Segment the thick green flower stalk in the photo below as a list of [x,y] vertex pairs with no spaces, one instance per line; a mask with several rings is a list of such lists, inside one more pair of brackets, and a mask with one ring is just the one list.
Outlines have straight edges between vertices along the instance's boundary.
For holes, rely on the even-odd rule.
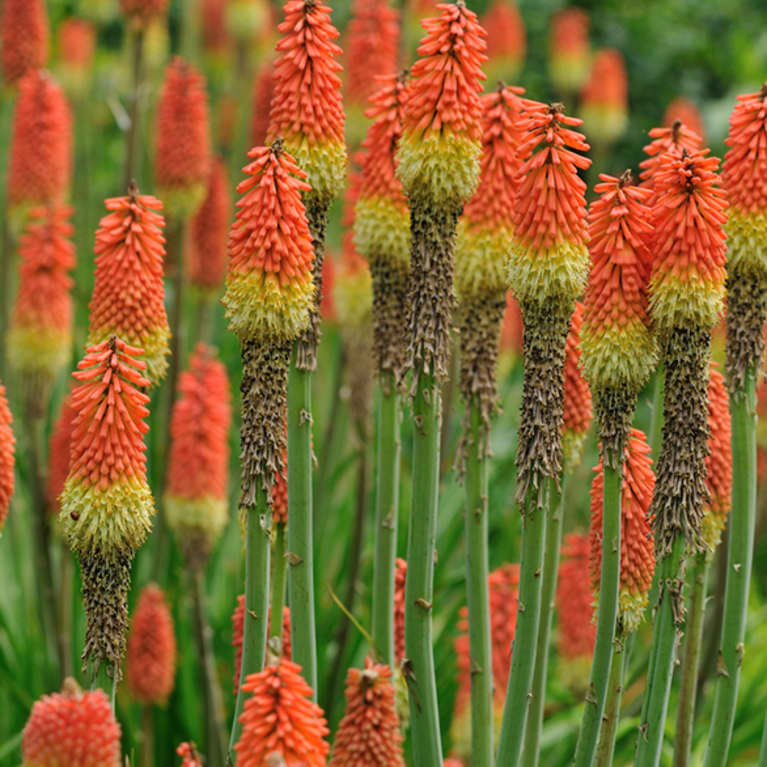
[[576,152],[589,150],[583,135],[572,129],[581,122],[565,115],[561,104],[547,105],[524,100],[519,151],[523,177],[517,189],[513,215],[514,235],[510,265],[511,285],[523,312],[525,365],[522,408],[518,436],[516,500],[523,518],[523,531],[519,610],[510,677],[501,729],[497,763],[516,764],[521,754],[533,681],[542,596],[542,578],[547,506],[558,489],[562,471],[563,379],[566,340],[575,300],[583,291],[588,273],[589,256],[586,247],[586,225],[585,184],[577,173],[589,167],[590,160]]
[[473,14],[461,0],[454,4],[439,4],[440,16],[423,21],[426,34],[419,48],[419,58],[412,68],[398,153],[398,174],[409,199],[411,230],[411,270],[408,325],[415,429],[414,434],[412,503],[408,541],[408,570],[405,605],[405,640],[415,763],[428,767],[438,767],[442,762],[431,629],[433,572],[438,498],[441,406],[439,383],[446,377],[453,290],[453,254],[458,216],[477,186],[481,148],[480,98],[486,34]]
[[743,659],[747,604],[752,564],[756,504],[755,387],[762,369],[763,329],[767,307],[767,261],[764,256],[767,239],[767,158],[764,141],[767,136],[767,82],[759,92],[741,95],[730,119],[730,132],[726,141],[729,147],[723,167],[723,180],[729,203],[727,225],[727,374],[732,416],[733,478],[732,512],[728,543],[728,561],[723,630],[720,647],[720,666],[705,765],[709,767],[726,763],[734,721],[741,664]]
[[590,681],[576,752],[576,765],[590,765],[594,757],[608,691],[611,667],[615,650],[616,626],[623,633],[624,595],[620,592],[621,578],[621,494],[623,459],[637,397],[657,363],[657,345],[650,329],[647,292],[651,260],[649,247],[651,234],[650,211],[646,204],[651,191],[635,185],[631,171],[626,171],[620,179],[602,174],[595,190],[600,196],[590,207],[589,234],[592,263],[582,331],[583,371],[594,398],[603,470],[604,510],[599,509],[601,558],[597,634]]
[[[231,329],[242,344],[241,507],[246,533],[245,619],[241,679],[262,670],[266,652],[269,593],[271,517],[274,487],[282,471],[285,442],[284,414],[286,407],[288,367],[294,342],[309,325],[314,293],[312,274],[313,249],[301,193],[309,189],[303,173],[278,139],[269,147],[257,147],[248,152],[253,161],[243,169],[248,176],[237,188],[243,196],[238,203],[238,212],[229,236],[229,268],[223,300]],[[244,694],[239,688],[230,751],[238,739]]]
[[724,195],[718,184],[718,158],[707,156],[707,150],[683,151],[679,154],[661,154],[654,176],[653,223],[655,228],[650,289],[650,314],[659,340],[665,373],[663,438],[651,511],[653,517],[659,590],[652,651],[635,764],[654,767],[659,763],[669,695],[677,647],[685,612],[682,597],[685,552],[702,549],[702,519],[707,498],[705,457],[708,453],[708,385],[710,333],[722,310],[725,272]]

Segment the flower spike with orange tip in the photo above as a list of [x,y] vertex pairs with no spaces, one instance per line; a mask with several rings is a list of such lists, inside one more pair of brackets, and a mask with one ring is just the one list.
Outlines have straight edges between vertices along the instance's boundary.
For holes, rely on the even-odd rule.
[[133,182],[127,196],[107,199],[104,204],[109,214],[102,218],[95,236],[95,278],[90,307],[89,344],[97,344],[114,335],[145,351],[146,377],[155,386],[165,377],[169,347],[169,329],[164,303],[163,264],[165,253],[163,231],[165,222],[161,213],[162,203],[151,195],[141,195]]
[[69,471],[71,448],[71,439],[74,420],[76,414],[72,407],[71,396],[69,393],[62,401],[59,414],[50,436],[48,456],[48,477],[46,495],[50,513],[58,514],[60,507],[59,497],[64,488]]
[[572,473],[580,461],[585,438],[592,421],[592,395],[588,384],[581,372],[580,367],[582,356],[582,326],[584,314],[584,305],[580,302],[576,302],[566,343],[566,352],[564,370],[564,389],[562,446],[564,470],[566,474]]
[[48,23],[44,0],[5,0],[0,17],[0,57],[4,81],[9,84],[16,84],[28,71],[40,69],[45,66],[48,55]]
[[325,767],[329,746],[326,739],[328,729],[321,708],[311,701],[312,691],[301,675],[299,665],[283,657],[268,665],[262,672],[249,675],[244,682],[243,690],[248,695],[241,718],[242,735],[235,747],[238,766],[243,767],[266,767],[273,764],[295,765],[305,767]]
[[346,683],[346,710],[335,736],[329,767],[404,767],[402,740],[395,704],[395,690],[392,683],[392,672],[388,665],[375,664],[368,656],[363,669],[352,668],[348,671]]
[[593,59],[590,76],[582,90],[580,111],[583,117],[585,131],[594,144],[609,145],[622,136],[628,127],[628,84],[624,58],[618,50],[607,48],[597,52]]
[[200,342],[193,353],[188,371],[181,373],[178,387],[179,395],[174,405],[171,418],[171,441],[168,464],[165,510],[168,526],[175,534],[189,566],[195,570],[203,566],[228,520],[227,494],[229,454],[228,433],[231,422],[230,393],[226,370],[213,351]]
[[176,643],[172,616],[163,591],[158,585],[150,583],[141,590],[131,623],[131,631],[128,642],[126,666],[126,680],[132,696],[136,701],[146,704],[164,705],[173,689],[176,666]]
[[193,66],[180,57],[175,57],[167,67],[163,87],[158,101],[155,131],[156,139],[154,169],[159,195],[163,201],[169,217],[183,220],[194,214],[204,200],[211,166],[208,103],[204,78]]
[[678,98],[671,101],[665,110],[662,123],[666,127],[672,127],[677,121],[684,125],[693,133],[700,137],[701,144],[705,143],[705,128],[702,116],[697,106],[693,102],[683,98]]
[[164,15],[167,11],[169,0],[120,0],[121,10],[123,14],[134,26],[144,28],[148,26],[155,20]]
[[568,96],[577,93],[588,77],[591,65],[589,34],[590,19],[584,10],[572,7],[558,12],[552,19],[549,46],[549,69],[552,81],[556,89],[563,94]]
[[73,376],[78,383],[70,396],[75,414],[72,433],[70,470],[61,497],[60,523],[67,541],[80,560],[87,625],[83,661],[109,662],[113,676],[119,677],[128,623],[127,594],[130,584],[130,566],[135,550],[143,543],[150,528],[154,504],[146,476],[145,436],[148,396],[141,390],[150,384],[143,374],[145,363],[137,359],[143,352],[114,336],[88,349]]
[[5,388],[0,382],[0,536],[9,511],[10,501],[14,491],[15,439],[12,428],[12,417],[7,401]]
[[516,80],[522,69],[526,53],[526,30],[521,14],[514,0],[494,0],[480,20],[482,25],[487,31],[487,53],[488,59],[484,66],[488,84],[493,85],[498,81],[510,82]]
[[14,112],[8,174],[8,203],[10,208],[20,210],[22,214],[30,207],[41,204],[60,203],[66,198],[70,181],[72,140],[72,119],[69,106],[62,90],[48,74],[42,71],[32,70],[21,79]]
[[203,763],[195,744],[187,742],[183,742],[177,747],[176,752],[182,759],[181,767],[203,767]]
[[122,730],[115,718],[108,698],[102,690],[82,691],[73,678],[67,677],[63,682],[61,692],[42,696],[33,706],[23,732],[21,745],[22,767],[58,767],[63,764],[69,767],[121,767],[120,739]]
[[288,0],[283,9],[285,18],[278,28],[283,37],[277,44],[278,56],[274,64],[274,85],[267,141],[272,142],[278,137],[283,139],[287,151],[306,174],[311,191],[305,190],[323,208],[339,195],[344,185],[346,154],[344,131],[344,114],[339,73],[342,68],[337,60],[342,50],[334,41],[340,34],[330,21],[331,8],[319,0]]
[[82,98],[86,93],[90,78],[93,56],[96,40],[96,32],[94,27],[88,20],[76,18],[70,18],[60,24],[58,30],[58,47],[59,61],[58,68],[62,82],[66,91],[74,97]]
[[[621,557],[618,619],[624,635],[635,631],[642,619],[648,602],[648,595],[654,572],[655,560],[648,513],[655,481],[651,466],[650,449],[644,433],[632,428],[626,441],[622,490],[621,517]],[[602,460],[594,469],[595,475],[591,488],[590,567],[591,588],[598,600],[602,554],[602,531],[604,475]]]
[[648,134],[652,141],[642,149],[649,156],[639,164],[641,169],[640,176],[642,186],[653,189],[655,183],[654,178],[664,154],[669,153],[680,156],[684,150],[691,152],[701,149],[703,145],[702,138],[689,127],[677,119],[671,126],[654,128],[650,130]]

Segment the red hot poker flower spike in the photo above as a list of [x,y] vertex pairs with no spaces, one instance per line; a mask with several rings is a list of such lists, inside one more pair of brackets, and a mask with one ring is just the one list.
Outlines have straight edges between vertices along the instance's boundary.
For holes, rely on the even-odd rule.
[[373,663],[370,658],[366,658],[364,669],[350,668],[347,675],[346,692],[346,712],[339,725],[334,741],[329,767],[404,767],[402,740],[395,704],[395,691],[392,683],[390,667]]
[[120,0],[121,9],[124,16],[130,20],[132,24],[138,27],[147,27],[149,23],[165,14],[167,11],[169,0]]
[[628,83],[623,55],[615,49],[604,49],[595,54],[589,79],[583,89],[581,96],[581,113],[583,117],[585,132],[595,144],[608,144],[613,142],[625,133],[628,123]]
[[274,66],[274,86],[267,142],[282,138],[286,149],[306,173],[312,195],[326,202],[338,196],[343,188],[345,177],[346,153],[344,131],[344,114],[339,73],[342,68],[337,59],[341,54],[341,48],[333,41],[340,35],[330,20],[331,7],[317,0],[288,0],[283,9],[285,18],[278,28],[283,37],[275,46],[279,54]]
[[516,80],[521,70],[526,52],[526,32],[523,20],[516,4],[513,0],[494,0],[481,20],[482,25],[487,31],[487,52],[488,60],[484,67],[487,77],[487,82],[492,85],[499,81],[510,82]]
[[95,241],[96,266],[94,288],[90,304],[90,320],[89,343],[94,344],[115,335],[144,350],[148,380],[156,386],[163,378],[167,369],[169,330],[164,303],[163,262],[165,254],[163,231],[165,221],[160,212],[163,203],[151,196],[140,195],[134,184],[125,197],[107,199],[104,204],[109,212],[100,222]]
[[272,764],[296,767],[325,767],[329,746],[326,739],[328,729],[321,708],[312,702],[312,690],[302,677],[298,665],[283,657],[277,665],[269,665],[261,672],[249,675],[243,684],[243,690],[251,695],[246,699],[240,720],[243,726],[241,738],[235,747],[238,766],[243,767],[265,767]]
[[92,62],[96,39],[96,32],[94,26],[87,20],[74,18],[70,18],[60,24],[58,30],[59,69],[62,82],[66,90],[75,97],[82,98],[86,93],[92,69]]
[[0,17],[0,57],[3,75],[6,83],[13,84],[30,71],[39,69],[45,66],[48,55],[48,25],[44,0],[5,0]]
[[69,471],[71,447],[71,439],[75,413],[71,401],[71,395],[68,394],[62,402],[60,412],[50,437],[49,451],[47,497],[50,513],[56,513],[60,511],[59,497],[64,487]]
[[251,120],[250,137],[252,147],[265,145],[270,119],[270,107],[274,92],[274,63],[270,60],[263,64],[258,73],[254,83],[253,104],[253,111]]
[[172,617],[162,589],[154,584],[149,584],[141,591],[133,617],[130,637],[128,641],[126,678],[131,693],[135,700],[145,704],[164,704],[173,689],[176,664],[176,643]]
[[564,374],[563,424],[562,447],[565,471],[572,472],[580,461],[583,444],[593,416],[591,391],[580,370],[581,352],[581,338],[584,309],[582,302],[577,302],[571,320],[571,325],[566,342]]
[[195,68],[181,58],[176,56],[166,69],[165,80],[159,100],[156,120],[155,177],[161,197],[164,201],[170,217],[184,219],[195,213],[204,199],[211,163],[208,105],[204,79]]
[[176,752],[182,759],[181,767],[203,767],[203,763],[194,743],[184,742],[177,747]]
[[58,767],[63,764],[69,767],[121,767],[120,747],[121,729],[115,718],[108,698],[101,689],[84,693],[73,679],[67,677],[63,684],[61,693],[45,695],[34,704],[23,732],[22,743],[22,767]]
[[14,489],[14,471],[15,461],[14,457],[15,439],[12,429],[12,417],[8,405],[5,388],[0,382],[0,534],[8,514],[11,499]]
[[[655,561],[653,539],[648,516],[655,480],[651,466],[650,449],[643,432],[632,428],[625,449],[621,504],[621,551],[619,605],[619,617],[626,632],[633,632],[642,620],[648,601],[648,595],[655,568]],[[589,562],[591,587],[598,601],[601,568],[604,473],[601,459],[591,487],[590,557]]]
[[681,122],[674,122],[671,126],[651,129],[648,134],[652,141],[642,149],[649,156],[640,163],[640,177],[643,186],[653,189],[655,175],[662,157],[667,152],[680,156],[684,150],[692,152],[703,148],[702,138],[689,127]]
[[552,19],[549,49],[550,60],[549,65],[552,81],[557,90],[566,94],[576,93],[588,77],[591,63],[589,36],[590,21],[588,15],[580,8],[568,8],[556,14]]
[[701,144],[705,144],[705,128],[701,114],[698,108],[693,102],[683,98],[679,98],[672,101],[667,107],[663,117],[663,126],[670,128],[678,121],[689,128],[690,131],[701,138]]
[[394,612],[394,630],[395,658],[398,666],[405,657],[404,626],[405,598],[405,592],[407,568],[407,561],[398,557],[395,561],[395,575]]

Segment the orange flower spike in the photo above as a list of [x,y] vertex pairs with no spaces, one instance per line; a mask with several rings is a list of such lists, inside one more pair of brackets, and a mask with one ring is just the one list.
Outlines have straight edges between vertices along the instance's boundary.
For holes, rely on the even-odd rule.
[[329,746],[326,739],[329,731],[321,708],[312,702],[312,690],[302,677],[298,665],[284,657],[275,665],[269,665],[261,672],[249,675],[243,685],[243,690],[250,694],[246,700],[240,720],[242,724],[242,735],[235,747],[239,767],[262,767],[274,763],[298,767],[325,767]]
[[523,135],[519,147],[523,178],[517,187],[513,217],[515,238],[512,249],[510,273],[514,292],[524,309],[525,302],[539,303],[547,299],[559,298],[568,304],[583,292],[588,272],[589,256],[586,246],[587,235],[585,194],[586,186],[577,171],[588,169],[591,160],[575,152],[590,149],[582,134],[572,129],[580,125],[581,121],[565,115],[560,104],[549,105],[523,100],[524,110],[519,126]]
[[226,246],[227,231],[230,221],[232,206],[226,166],[221,158],[216,158],[212,164],[208,180],[207,195],[191,222],[187,265],[190,282],[205,293],[217,293],[225,278],[227,261]]
[[227,494],[229,455],[229,428],[231,424],[230,390],[226,370],[213,351],[200,342],[193,353],[188,371],[181,374],[171,420],[171,438],[165,508],[168,525],[178,538],[187,557],[206,559],[226,525],[228,518]]
[[139,596],[132,621],[131,632],[128,643],[126,679],[133,698],[140,703],[161,705],[165,703],[173,689],[176,666],[176,642],[172,617],[163,590],[155,584],[149,584],[143,588]]
[[571,319],[571,326],[567,337],[565,355],[562,447],[565,470],[567,473],[574,471],[580,461],[584,441],[593,417],[591,391],[581,372],[581,340],[584,306],[581,302],[576,302],[575,309]]
[[686,126],[693,133],[700,137],[701,141],[701,145],[705,144],[705,128],[702,116],[698,108],[693,102],[683,98],[677,98],[668,105],[664,113],[662,124],[666,127],[671,128],[677,121]]
[[684,150],[692,152],[703,148],[703,142],[700,136],[681,122],[674,122],[671,126],[651,129],[648,134],[652,141],[642,149],[648,157],[640,163],[640,178],[643,186],[653,190],[655,182],[654,178],[662,157],[668,152],[680,156]]
[[638,393],[657,365],[658,352],[650,321],[647,296],[650,267],[652,230],[649,202],[651,191],[635,184],[631,172],[627,170],[620,179],[602,173],[594,191],[601,196],[592,203],[589,213],[589,248],[591,255],[591,268],[585,303],[585,312],[582,332],[583,372],[595,394],[610,390],[621,390]]
[[731,423],[729,405],[729,398],[723,377],[716,368],[716,363],[711,362],[708,392],[709,454],[706,458],[707,487],[709,496],[702,523],[702,535],[707,548],[713,552],[719,544],[731,506],[732,468]]
[[344,114],[339,73],[343,69],[337,60],[342,51],[334,41],[340,35],[330,20],[331,7],[317,0],[289,0],[283,7],[285,19],[277,28],[283,37],[276,45],[278,56],[274,65],[274,86],[267,141],[283,138],[287,152],[291,154],[300,168],[306,172],[312,196],[326,204],[341,193],[345,180],[346,152],[344,130]]
[[163,204],[153,196],[139,194],[136,187],[132,184],[128,196],[106,199],[105,204],[108,214],[102,218],[95,236],[95,281],[90,305],[89,345],[97,344],[114,335],[145,351],[146,376],[152,385],[157,385],[166,375],[170,333],[164,303],[163,262],[165,255],[163,229],[165,222],[160,212]]
[[709,331],[714,327],[721,312],[724,292],[726,250],[724,229],[726,200],[716,172],[719,161],[717,157],[708,157],[706,151],[685,152],[680,156],[668,153],[662,156],[654,177],[656,200],[653,210],[653,223],[655,228],[650,286],[650,310],[655,329],[663,337],[674,328],[694,328]]
[[58,417],[51,434],[49,444],[48,477],[46,494],[49,507],[51,513],[57,513],[61,510],[59,498],[63,490],[69,471],[71,448],[71,438],[75,416],[70,393],[62,401]]
[[522,105],[521,95],[525,90],[500,84],[496,90],[482,97],[483,118],[482,123],[483,146],[479,184],[475,193],[467,205],[458,225],[455,258],[455,287],[458,298],[463,303],[494,298],[508,289],[508,262],[513,229],[512,217],[519,178],[519,165],[517,153],[519,138],[518,124]]
[[22,734],[22,767],[58,767],[63,764],[69,767],[121,767],[120,743],[121,729],[114,716],[109,700],[102,690],[83,692],[72,678],[65,678],[61,692],[42,696],[33,706]]
[[407,568],[407,561],[398,557],[395,561],[395,574],[394,611],[394,631],[395,659],[398,667],[405,657],[404,624],[405,600],[405,592]]
[[5,0],[0,17],[0,58],[4,80],[9,84],[14,84],[30,71],[40,69],[45,66],[48,56],[48,40],[49,32],[44,0]]
[[559,12],[552,18],[549,48],[549,69],[553,84],[557,90],[569,94],[577,92],[589,76],[591,61],[589,34],[590,19],[583,10],[576,8],[568,8]]
[[146,28],[150,23],[166,14],[170,0],[120,0],[121,11],[126,18],[136,27]]
[[308,325],[314,290],[312,277],[313,247],[301,193],[309,190],[305,174],[277,140],[270,146],[251,149],[248,156],[254,160],[242,170],[249,176],[236,188],[243,196],[237,203],[237,215],[229,236],[229,270],[223,299],[230,328],[242,342],[279,340],[289,341],[297,337]]
[[436,5],[441,15],[421,22],[426,32],[418,51],[419,57],[411,69],[411,81],[408,87],[402,134],[398,152],[398,174],[411,200],[420,200],[432,206],[447,205],[458,208],[471,197],[478,183],[482,133],[481,128],[482,111],[479,96],[484,78],[481,66],[486,59],[485,31],[479,24],[475,13],[460,0],[454,3]]
[[7,401],[5,388],[0,382],[0,533],[1,533],[9,511],[10,502],[14,489],[15,443],[15,437],[12,430],[12,417]]
[[[648,514],[655,482],[650,455],[650,449],[643,431],[632,429],[626,442],[621,501],[621,547],[619,609],[619,617],[626,632],[634,632],[642,620],[648,601],[648,595],[655,568],[655,560],[653,540]],[[603,467],[601,459],[596,468],[591,490],[591,514],[589,567],[591,587],[597,602],[599,593],[602,549],[603,492],[604,480]]]
[[348,672],[346,686],[346,712],[338,727],[335,737],[329,767],[404,767],[402,740],[395,704],[395,691],[392,681],[391,669],[386,665],[374,664],[370,658],[366,658],[364,669],[351,668]]
[[203,767],[203,763],[194,743],[184,742],[177,747],[176,752],[182,759],[181,767]]
[[203,41],[206,52],[215,55],[225,55],[230,42],[227,26],[227,12],[228,0],[202,0],[200,8],[201,29]]
[[141,389],[150,384],[143,374],[145,363],[136,359],[143,352],[114,337],[89,347],[73,376],[78,383],[71,395],[72,406],[76,413],[72,430],[70,471],[62,495],[59,519],[72,549],[80,555],[98,554],[106,558],[132,552],[142,544],[151,526],[154,503],[147,483],[144,435],[149,430],[145,420],[149,398]]
[[75,18],[69,18],[60,24],[58,28],[58,43],[59,65],[62,82],[66,90],[78,97],[82,97],[88,85],[96,39],[96,33],[93,25],[87,20]]
[[61,202],[67,195],[71,172],[72,132],[72,119],[70,109],[62,90],[47,73],[34,70],[25,75],[19,83],[19,92],[14,112],[8,174],[8,195],[10,207],[23,209],[35,205]]
[[522,68],[526,53],[526,32],[524,22],[514,0],[494,0],[481,19],[481,24],[487,31],[487,53],[488,59],[484,67],[488,83],[493,85],[500,80],[506,82],[516,80]]
[[75,265],[75,251],[71,238],[74,230],[69,221],[72,210],[64,207],[35,208],[29,211],[27,224],[19,243],[20,266],[18,292],[12,315],[8,341],[8,354],[13,367],[23,376],[34,376],[51,382],[68,362],[70,357],[73,307],[70,293],[73,283],[69,273]]
[[624,59],[619,51],[609,48],[596,52],[589,77],[581,92],[581,113],[583,118],[585,131],[592,141],[599,144],[610,144],[622,136],[626,131],[628,124],[628,82]]
[[194,67],[180,57],[175,57],[167,67],[163,87],[159,98],[156,121],[155,176],[160,196],[164,201],[169,217],[184,219],[192,215],[197,211],[205,196],[212,161],[207,92],[204,78]]
[[259,70],[254,83],[253,104],[250,132],[251,146],[261,146],[265,144],[270,121],[270,107],[274,92],[275,79],[274,74],[274,65],[273,61],[267,61]]

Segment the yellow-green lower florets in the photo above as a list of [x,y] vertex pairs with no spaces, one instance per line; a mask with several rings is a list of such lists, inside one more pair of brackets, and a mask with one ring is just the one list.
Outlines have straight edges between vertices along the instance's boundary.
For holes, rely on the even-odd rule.
[[455,257],[454,285],[459,301],[465,301],[504,294],[508,288],[508,275],[512,236],[511,230],[506,227],[476,227],[462,219],[458,224]]
[[290,139],[284,136],[284,148],[295,160],[299,168],[307,174],[307,182],[312,188],[311,192],[306,193],[328,202],[340,196],[346,184],[346,174],[347,156],[346,147],[343,142],[311,143],[304,137]]
[[358,199],[355,207],[354,242],[358,252],[370,260],[378,258],[385,259],[394,265],[408,271],[410,263],[410,226],[409,211],[386,197],[379,196]]
[[728,211],[728,218],[725,228],[727,234],[728,270],[743,270],[755,273],[763,280],[767,281],[767,212],[754,213],[740,211],[732,207]]

